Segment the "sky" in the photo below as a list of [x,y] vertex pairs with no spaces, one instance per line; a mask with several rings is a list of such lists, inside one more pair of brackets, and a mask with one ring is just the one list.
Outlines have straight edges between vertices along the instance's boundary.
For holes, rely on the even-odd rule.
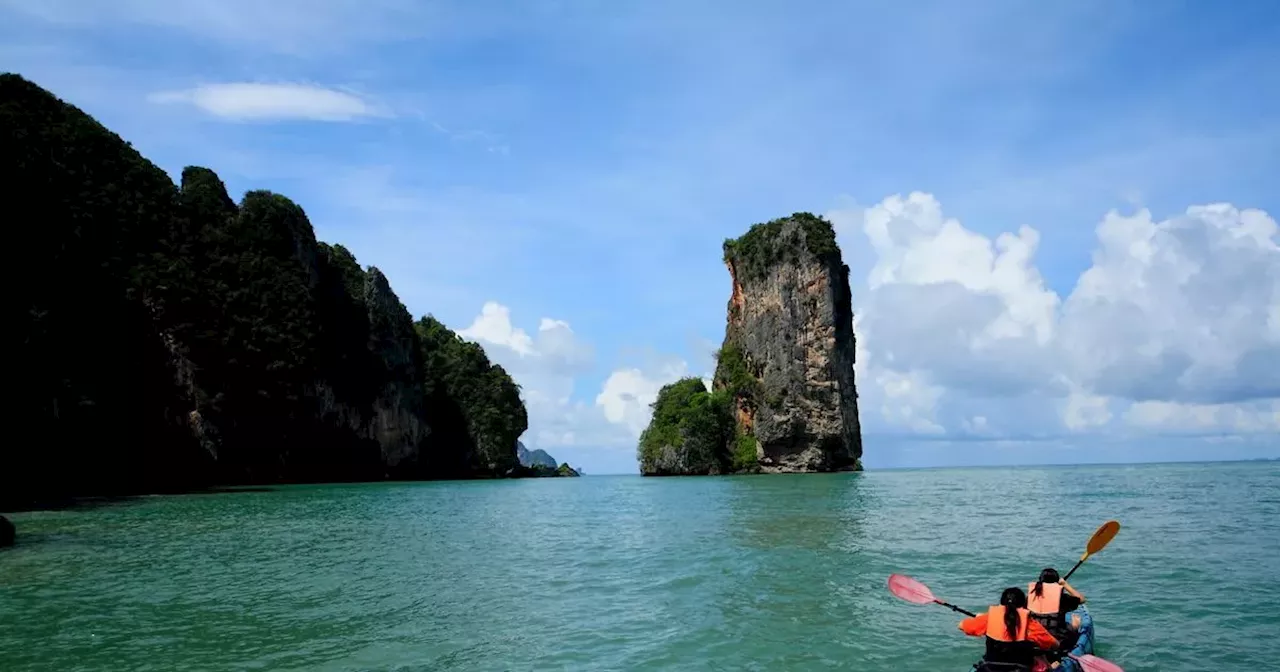
[[531,421],[522,442],[595,474],[636,472],[636,441],[660,387],[682,376],[709,376],[723,332],[730,283],[720,245],[759,222],[806,210],[831,219],[851,274],[858,352],[856,371],[867,468],[927,466],[1280,458],[1280,5],[1269,1],[902,2],[539,0],[504,2],[377,0],[0,0],[0,70],[20,73],[98,118],[176,178],[187,164],[213,168],[237,199],[249,189],[271,189],[301,204],[322,240],[346,245],[363,264],[380,267],[415,317],[430,313],[480,345],[520,383]]

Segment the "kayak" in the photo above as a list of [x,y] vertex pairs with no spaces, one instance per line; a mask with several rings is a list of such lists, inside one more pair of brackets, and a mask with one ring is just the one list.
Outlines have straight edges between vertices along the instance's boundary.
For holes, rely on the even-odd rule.
[[[1079,636],[1069,655],[1062,658],[1059,667],[1053,669],[1058,672],[1083,672],[1079,663],[1068,656],[1080,656],[1094,654],[1095,636],[1094,622],[1086,607],[1082,604],[1077,610],[1067,613],[1066,618],[1068,623],[1073,622],[1076,616],[1080,617],[1080,625]],[[1038,662],[1031,672],[1042,672],[1049,669],[1043,662]],[[969,672],[981,669],[981,660],[970,668]],[[984,669],[997,670],[997,666],[989,666]]]
[[[1069,653],[1076,656],[1090,655],[1094,654],[1095,638],[1094,622],[1086,607],[1082,604],[1077,610],[1067,613],[1066,618],[1068,623],[1072,622],[1077,614],[1081,620],[1079,635],[1075,646]],[[1058,669],[1064,672],[1082,672],[1079,663],[1069,657],[1064,657]]]

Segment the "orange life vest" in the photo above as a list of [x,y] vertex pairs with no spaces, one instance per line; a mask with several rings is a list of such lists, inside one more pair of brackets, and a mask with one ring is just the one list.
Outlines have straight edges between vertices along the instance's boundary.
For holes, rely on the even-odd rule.
[[1035,662],[1038,651],[1037,646],[1028,639],[1030,612],[1024,608],[1018,609],[1018,627],[1012,639],[1008,634],[1004,620],[1007,608],[1001,605],[990,606],[987,613],[986,650],[983,660],[983,669],[996,670],[1031,670]]
[[1019,623],[1014,639],[1009,637],[1004,619],[1006,611],[1006,607],[999,605],[989,607],[987,615],[987,625],[986,636],[1000,642],[1019,642],[1027,640],[1027,635],[1029,616],[1028,610],[1024,608],[1018,609]]
[[1029,611],[1035,614],[1047,615],[1060,613],[1061,599],[1063,592],[1063,587],[1056,583],[1041,583],[1042,595],[1035,595],[1035,582],[1028,584],[1027,598]]

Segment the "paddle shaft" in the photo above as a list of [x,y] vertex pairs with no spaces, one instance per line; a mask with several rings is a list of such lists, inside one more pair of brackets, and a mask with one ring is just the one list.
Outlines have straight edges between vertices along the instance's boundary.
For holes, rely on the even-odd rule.
[[972,617],[976,616],[976,614],[963,609],[949,603],[944,602],[940,600],[935,599],[934,602],[943,606],[945,606],[959,613]]
[[1070,578],[1074,573],[1090,556],[1087,554],[1082,557],[1070,571],[1063,577],[1063,582]]
[[1088,558],[1097,553],[1107,546],[1118,532],[1120,528],[1119,522],[1114,520],[1106,522],[1096,531],[1087,544],[1085,553],[1072,569],[1062,578],[1065,582]]

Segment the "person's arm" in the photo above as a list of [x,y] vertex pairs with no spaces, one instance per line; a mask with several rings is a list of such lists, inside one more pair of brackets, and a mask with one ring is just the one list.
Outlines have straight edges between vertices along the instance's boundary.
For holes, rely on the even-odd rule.
[[958,625],[959,629],[966,635],[975,637],[984,636],[986,632],[988,615],[984,612],[976,616],[964,619]]
[[1063,579],[1060,582],[1064,590],[1069,594],[1078,599],[1080,604],[1082,605],[1086,603],[1086,599],[1084,595],[1078,591]]
[[1043,650],[1052,650],[1058,647],[1059,642],[1041,623],[1031,618],[1028,623],[1027,638]]

